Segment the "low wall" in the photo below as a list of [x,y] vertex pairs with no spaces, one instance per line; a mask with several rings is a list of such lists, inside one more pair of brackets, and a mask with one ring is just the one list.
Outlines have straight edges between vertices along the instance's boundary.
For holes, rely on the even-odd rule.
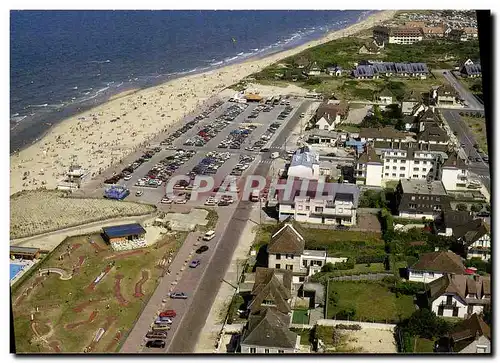
[[393,331],[396,326],[395,324],[372,323],[367,322],[349,321],[344,320],[326,319],[319,319],[317,322],[318,325],[327,326],[336,326],[337,324],[350,325],[359,325],[365,329],[375,329]]

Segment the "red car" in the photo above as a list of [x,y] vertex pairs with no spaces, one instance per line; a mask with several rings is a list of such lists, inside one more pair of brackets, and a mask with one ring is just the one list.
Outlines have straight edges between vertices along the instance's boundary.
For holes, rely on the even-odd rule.
[[173,310],[165,310],[167,311],[160,312],[159,316],[160,318],[163,317],[167,317],[172,318],[176,316],[176,312]]

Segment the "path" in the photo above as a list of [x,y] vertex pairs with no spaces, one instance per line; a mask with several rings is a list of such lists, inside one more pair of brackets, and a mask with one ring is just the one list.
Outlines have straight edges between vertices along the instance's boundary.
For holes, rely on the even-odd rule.
[[83,320],[78,322],[66,324],[65,327],[65,329],[70,330],[74,329],[81,325],[92,323],[94,321],[98,314],[98,311],[96,310],[92,311],[92,312],[87,320]]
[[143,270],[141,279],[137,282],[135,286],[135,290],[134,297],[143,297],[144,295],[143,291],[142,290],[142,286],[149,278],[149,274],[147,270]]
[[115,296],[121,306],[127,306],[129,303],[123,296],[121,293],[121,280],[122,280],[124,276],[120,274],[117,274],[115,277],[115,286],[114,290],[115,292]]
[[40,269],[39,271],[39,275],[41,276],[44,274],[50,275],[51,273],[55,273],[59,275],[61,280],[69,280],[72,278],[72,274],[70,274],[66,271],[62,269],[58,268],[46,268],[44,269]]

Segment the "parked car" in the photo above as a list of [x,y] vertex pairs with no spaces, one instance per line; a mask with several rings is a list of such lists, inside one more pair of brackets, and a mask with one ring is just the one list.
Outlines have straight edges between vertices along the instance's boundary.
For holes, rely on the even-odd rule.
[[137,191],[135,194],[135,196],[139,197],[143,195],[143,191]]
[[165,331],[150,331],[146,334],[146,338],[153,339],[165,339],[167,336],[167,332]]
[[195,268],[199,266],[201,262],[199,259],[198,259],[191,261],[191,263],[189,265],[190,268]]
[[206,232],[204,236],[203,235],[203,240],[205,241],[209,241],[214,238],[215,238],[215,231],[211,230],[207,232]]
[[195,251],[198,255],[199,254],[206,252],[209,249],[208,246],[204,245],[202,246]]
[[186,204],[187,202],[188,201],[184,198],[180,199],[176,199],[175,203],[178,204]]
[[160,312],[159,316],[162,317],[167,317],[171,318],[176,317],[176,313],[175,310],[170,310],[172,309],[168,310],[167,310]]
[[174,292],[169,294],[170,298],[175,299],[187,299],[187,295],[183,292]]
[[162,198],[161,201],[162,204],[172,204],[172,200],[168,198]]
[[146,347],[151,348],[165,348],[165,341],[157,339],[153,340],[149,340],[146,344]]
[[225,200],[221,200],[220,202],[219,200],[218,206],[229,206],[230,204],[229,202]]
[[171,318],[167,317],[159,317],[155,320],[155,324],[160,325],[167,324],[172,324],[173,322]]

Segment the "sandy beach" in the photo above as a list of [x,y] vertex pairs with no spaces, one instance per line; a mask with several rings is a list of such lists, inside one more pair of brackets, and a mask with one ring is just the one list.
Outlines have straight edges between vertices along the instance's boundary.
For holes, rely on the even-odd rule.
[[175,123],[229,86],[275,62],[311,47],[365,30],[394,16],[397,11],[383,11],[368,17],[363,21],[341,30],[329,33],[321,39],[309,42],[293,49],[274,54],[262,59],[252,59],[240,64],[236,64],[204,73],[184,77],[144,90],[117,95],[104,104],[63,121],[54,126],[42,139],[10,157],[10,195],[19,191],[45,187],[52,190],[63,177],[72,163],[80,165],[92,174],[96,174],[121,160],[124,156],[145,145],[151,139],[161,133],[173,128]]

